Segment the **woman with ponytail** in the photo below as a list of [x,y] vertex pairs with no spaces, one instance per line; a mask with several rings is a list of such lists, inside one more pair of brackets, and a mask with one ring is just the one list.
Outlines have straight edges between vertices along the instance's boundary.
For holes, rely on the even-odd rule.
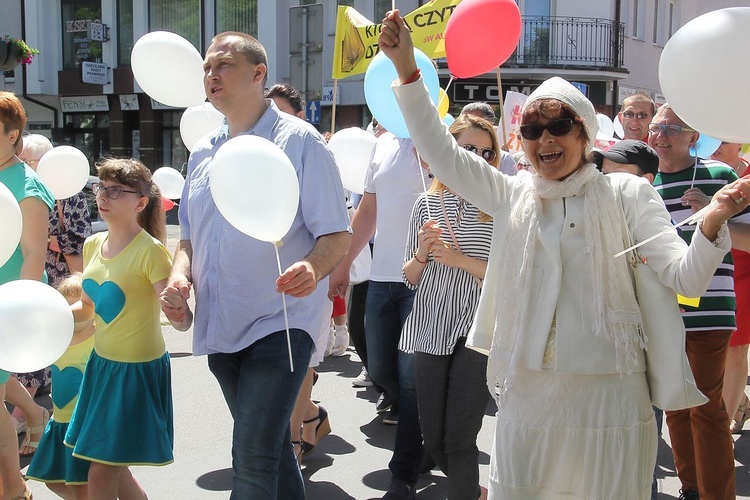
[[[73,448],[73,456],[90,462],[88,478],[89,497],[98,499],[145,498],[145,493],[129,471],[128,465],[166,465],[173,461],[173,417],[169,355],[166,350],[160,322],[159,294],[165,289],[172,261],[163,243],[165,235],[165,218],[158,189],[151,180],[151,173],[142,163],[131,159],[106,159],[98,167],[100,182],[92,185],[101,217],[108,223],[109,230],[86,239],[83,252],[84,262],[82,301],[73,306],[76,322],[85,321],[93,317],[96,325],[95,347],[85,371],[78,400],[65,437],[65,444]],[[173,322],[174,327],[184,331],[190,320],[186,315],[181,322]]]

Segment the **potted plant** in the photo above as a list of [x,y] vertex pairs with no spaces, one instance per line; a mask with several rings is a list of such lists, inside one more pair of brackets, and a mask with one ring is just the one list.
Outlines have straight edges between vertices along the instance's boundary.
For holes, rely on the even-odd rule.
[[30,64],[34,55],[39,54],[39,50],[30,47],[21,39],[12,37],[5,35],[0,38],[0,70],[7,71],[11,70],[20,64]]

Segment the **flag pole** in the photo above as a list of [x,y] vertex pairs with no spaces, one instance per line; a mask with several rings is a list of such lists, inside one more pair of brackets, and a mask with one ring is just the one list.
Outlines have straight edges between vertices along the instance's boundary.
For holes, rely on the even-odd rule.
[[338,79],[334,79],[333,82],[334,82],[333,93],[332,99],[333,99],[332,105],[331,128],[331,134],[335,134],[335,121],[337,101],[337,93]]
[[502,136],[502,147],[505,152],[509,149],[507,145],[507,136],[505,123],[504,108],[504,102],[502,85],[500,65],[496,69],[496,73],[498,88],[498,94],[500,106],[500,116]]

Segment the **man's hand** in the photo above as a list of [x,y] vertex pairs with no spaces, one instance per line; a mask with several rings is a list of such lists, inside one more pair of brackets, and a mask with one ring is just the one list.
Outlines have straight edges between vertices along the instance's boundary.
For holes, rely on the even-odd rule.
[[317,288],[317,278],[312,265],[306,261],[300,261],[287,268],[281,276],[276,281],[276,291],[299,298],[305,297],[311,294]]
[[708,195],[704,194],[700,189],[696,188],[691,188],[686,190],[681,199],[684,205],[689,205],[694,213],[700,210],[706,206],[710,203],[711,199]]
[[189,310],[187,300],[190,296],[191,284],[183,275],[173,274],[168,280],[167,285],[159,295],[159,300],[162,310],[167,318],[172,322],[180,323],[184,321]]
[[332,301],[335,296],[339,296],[344,297],[344,295],[350,282],[349,278],[350,274],[351,265],[344,261],[342,261],[329,276],[329,285],[328,298]]

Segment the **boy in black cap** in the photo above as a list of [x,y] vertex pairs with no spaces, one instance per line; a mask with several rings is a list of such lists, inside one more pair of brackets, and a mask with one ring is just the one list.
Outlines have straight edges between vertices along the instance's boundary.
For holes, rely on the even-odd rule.
[[605,152],[596,151],[592,153],[592,160],[605,175],[614,172],[625,172],[647,178],[649,183],[653,183],[654,178],[658,172],[659,160],[657,153],[649,146],[642,141],[630,140],[623,140],[618,142]]

